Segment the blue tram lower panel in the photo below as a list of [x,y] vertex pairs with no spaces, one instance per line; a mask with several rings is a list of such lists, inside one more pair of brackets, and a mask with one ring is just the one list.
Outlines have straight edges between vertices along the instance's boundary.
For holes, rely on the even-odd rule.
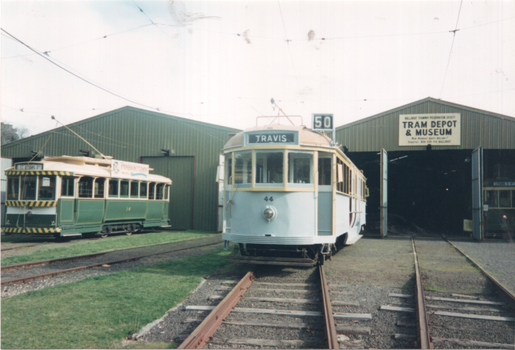
[[[232,204],[226,205],[225,210],[224,232],[221,239],[237,243],[288,245],[309,245],[335,242],[337,236],[323,235],[318,235],[316,197],[314,192],[234,192],[226,191],[226,203],[230,200]],[[275,211],[275,215],[269,221],[263,214],[268,207]],[[330,221],[329,227],[333,226]]]

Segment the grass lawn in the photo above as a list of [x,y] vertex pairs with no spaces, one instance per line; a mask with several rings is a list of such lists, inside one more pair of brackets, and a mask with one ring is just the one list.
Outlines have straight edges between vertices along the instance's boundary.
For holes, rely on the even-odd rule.
[[[118,236],[112,236],[105,239],[94,240],[90,241],[86,240],[82,241],[80,240],[67,242],[60,247],[56,247],[52,245],[47,248],[43,245],[40,250],[26,255],[18,255],[1,259],[1,265],[4,266],[27,262],[44,260],[96,253],[110,250],[134,247],[193,239],[212,236],[217,233],[213,233],[194,231],[165,231],[161,232],[155,232],[128,236],[124,235]],[[7,237],[2,237],[2,243],[9,238]]]
[[204,277],[216,270],[224,268],[227,251],[219,250],[200,256],[181,259],[99,277],[90,278],[77,282],[47,288],[1,300],[2,348],[119,348],[122,339],[138,331],[145,325],[161,317],[171,308],[185,299]]

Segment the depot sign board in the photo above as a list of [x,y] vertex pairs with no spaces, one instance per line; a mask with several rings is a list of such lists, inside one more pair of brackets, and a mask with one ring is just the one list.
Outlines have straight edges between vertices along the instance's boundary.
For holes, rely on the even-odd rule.
[[429,145],[440,146],[455,146],[461,144],[461,117],[460,113],[438,113],[436,114],[419,114],[399,115],[399,146],[425,146]]

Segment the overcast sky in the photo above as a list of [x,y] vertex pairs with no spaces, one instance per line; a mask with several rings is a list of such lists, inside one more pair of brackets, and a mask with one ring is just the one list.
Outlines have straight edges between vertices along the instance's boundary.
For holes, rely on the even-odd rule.
[[310,125],[311,113],[333,113],[338,126],[425,98],[430,97],[515,117],[515,1],[243,1],[115,1],[56,1],[1,1],[2,121],[18,127],[27,127],[30,135],[53,129],[57,123],[49,118],[53,115],[63,123],[68,124],[128,105],[200,121],[243,129],[255,125],[256,115],[277,115],[269,101],[272,97],[287,114],[304,116],[304,124]]

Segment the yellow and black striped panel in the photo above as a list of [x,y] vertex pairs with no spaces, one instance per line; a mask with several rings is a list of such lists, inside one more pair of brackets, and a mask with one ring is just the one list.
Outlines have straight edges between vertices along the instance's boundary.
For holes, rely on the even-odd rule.
[[58,233],[62,230],[59,228],[9,228],[3,227],[2,229],[4,233]]
[[6,172],[7,177],[8,176],[25,175],[52,175],[69,176],[73,176],[74,174],[73,172],[61,171],[52,171],[36,170],[30,171],[32,170],[13,170],[11,171]]
[[30,208],[37,207],[54,207],[57,205],[57,201],[6,201],[5,204],[6,206],[17,207],[32,207]]

